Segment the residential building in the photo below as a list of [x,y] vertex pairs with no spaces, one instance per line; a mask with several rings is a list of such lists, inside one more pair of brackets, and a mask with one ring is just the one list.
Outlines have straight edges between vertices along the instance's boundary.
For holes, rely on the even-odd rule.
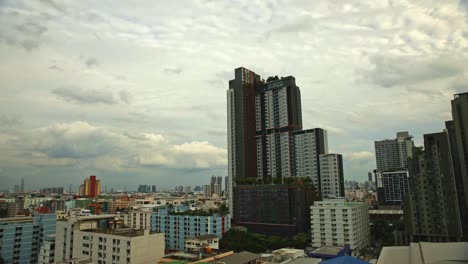
[[231,224],[230,215],[221,215],[217,214],[207,215],[202,213],[198,214],[181,212],[177,213],[166,207],[155,208],[151,216],[151,231],[160,232],[165,233],[165,241],[166,249],[175,250],[184,250],[186,240],[192,238],[210,234],[222,238],[227,231],[231,228]]
[[218,236],[210,234],[206,234],[208,235],[203,235],[192,238],[186,239],[185,242],[185,252],[193,253],[197,254],[203,252],[215,250],[215,251],[219,250],[219,242],[220,238]]
[[378,172],[377,175],[378,182],[378,186],[383,188],[378,197],[379,204],[384,205],[402,205],[405,196],[409,191],[409,184],[408,177],[409,179],[409,174],[407,170],[395,170],[397,171],[392,171]]
[[96,176],[93,175],[88,178],[85,179],[83,185],[80,185],[80,196],[86,196],[92,198],[96,197],[96,196],[100,195],[101,191],[101,181],[97,180]]
[[38,259],[38,263],[41,264],[46,264],[55,263],[55,234],[46,236],[41,246],[40,247]]
[[57,226],[55,256],[55,261],[65,261],[73,259],[89,259],[96,263],[154,263],[164,256],[164,235],[160,233],[154,233],[149,230],[138,230],[131,228],[123,228],[123,221],[115,215],[89,215],[87,216],[77,216],[57,221]]
[[343,166],[343,160],[341,154],[321,154],[320,157],[321,184],[321,197],[345,197],[344,179]]
[[95,263],[121,263],[150,264],[157,263],[164,255],[164,234],[160,233],[152,233],[148,230],[137,230],[129,228],[121,229],[106,228],[102,229],[75,229],[74,234],[74,248],[73,257],[79,259],[88,258]]
[[454,98],[451,102],[451,105],[453,122],[448,122],[447,127],[449,134],[454,171],[459,207],[459,212],[460,214],[463,232],[463,240],[468,242],[468,93],[461,93],[459,94],[455,94]]
[[56,218],[55,214],[37,214],[33,217],[22,217],[4,218],[0,219],[0,258],[4,260],[7,263],[37,263],[38,261],[39,249],[46,237],[55,233],[55,226]]
[[207,185],[203,185],[203,195],[208,198],[212,197],[213,193],[212,186],[211,184]]
[[318,198],[314,187],[306,184],[278,184],[274,185],[267,184],[263,185],[237,185],[233,190],[233,194],[234,206],[233,210],[237,226],[244,226],[255,232],[271,235],[281,235],[290,236],[295,234],[308,232],[310,228],[310,221],[309,208]]
[[370,231],[368,207],[366,203],[356,202],[348,202],[343,198],[337,199],[325,199],[319,202],[315,202],[310,211],[311,217],[311,222],[312,246],[317,248],[323,246],[342,246],[349,245],[353,255],[359,255],[362,250],[370,246]]
[[[319,155],[327,153],[328,149],[327,134],[325,130],[319,128],[306,130],[302,130],[302,119],[300,91],[293,76],[269,78],[265,81],[258,75],[247,69],[242,67],[235,69],[235,78],[229,81],[229,88],[227,92],[228,132],[228,176],[231,183],[227,192],[231,194],[237,180],[243,178],[250,178],[268,181],[274,178],[280,178],[292,176],[310,177],[315,186],[320,190],[320,178]],[[231,196],[229,208],[233,208],[232,200]]]
[[424,134],[424,150],[421,148],[415,148],[413,158],[408,159],[410,174],[410,187],[411,193],[405,201],[405,206],[404,211],[407,228],[412,237],[412,241],[443,242],[459,241],[463,235],[462,232],[456,186],[451,156],[451,151],[448,133],[445,131],[440,133]]
[[376,159],[377,171],[387,171],[389,170],[407,168],[407,158],[412,157],[412,148],[414,147],[414,143],[409,133],[405,131],[406,132],[397,132],[397,139],[388,139],[379,141],[375,141],[375,149]]

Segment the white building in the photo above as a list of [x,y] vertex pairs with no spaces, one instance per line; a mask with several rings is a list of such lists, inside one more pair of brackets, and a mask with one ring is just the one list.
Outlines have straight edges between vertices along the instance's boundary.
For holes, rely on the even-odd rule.
[[96,263],[156,263],[159,259],[163,257],[165,245],[163,233],[152,233],[148,230],[136,230],[132,228],[122,228],[123,221],[114,215],[90,215],[88,216],[77,216],[57,221],[55,253],[55,261],[59,262],[74,259],[89,259]]
[[315,202],[311,209],[311,224],[312,246],[317,248],[325,245],[330,246],[345,246],[348,244],[354,255],[358,255],[360,250],[364,249],[370,245],[370,231],[368,207],[365,203],[355,202],[348,202],[343,198],[339,199],[325,199],[319,202]]
[[407,167],[407,158],[412,157],[412,149],[414,145],[412,138],[408,132],[397,132],[397,139],[388,139],[374,142],[375,146],[376,162],[378,171],[385,171],[395,169],[403,168]]
[[55,235],[48,235],[41,244],[38,257],[38,262],[39,264],[43,264],[56,263],[54,262],[55,250]]
[[320,157],[321,188],[321,197],[345,197],[344,183],[343,160],[341,154],[332,154],[321,154]]
[[218,236],[211,234],[206,234],[208,235],[204,235],[185,240],[185,251],[193,253],[198,253],[202,252],[203,249],[208,248],[216,250],[219,250],[219,240]]
[[396,263],[401,264],[406,264],[447,263],[468,263],[468,242],[437,243],[425,242],[420,242],[418,243],[410,243],[410,246],[405,246],[383,247],[377,262],[379,264],[392,264]]
[[152,208],[141,208],[139,209],[130,211],[129,216],[125,222],[126,225],[132,227],[136,229],[143,229],[150,230],[151,228],[151,214],[153,210]]

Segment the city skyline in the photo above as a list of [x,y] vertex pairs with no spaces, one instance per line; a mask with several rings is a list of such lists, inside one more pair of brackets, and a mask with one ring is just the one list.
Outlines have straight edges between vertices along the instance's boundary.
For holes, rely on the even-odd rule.
[[0,99],[0,181],[3,186],[12,187],[24,178],[26,190],[32,186],[45,187],[42,182],[53,182],[53,186],[77,186],[85,177],[96,175],[107,185],[137,187],[138,183],[169,187],[176,185],[197,185],[212,175],[227,175],[226,91],[234,69],[243,66],[266,78],[271,75],[294,76],[301,89],[303,128],[319,127],[328,130],[329,153],[343,153],[345,180],[365,180],[368,172],[375,169],[374,141],[393,137],[397,131],[408,131],[414,136],[415,146],[422,146],[424,134],[439,132],[444,129],[444,122],[451,119],[450,101],[454,93],[467,92],[468,8],[466,2],[423,3],[359,1],[355,5],[325,1],[264,3],[260,1],[234,5],[229,2],[196,1],[179,7],[179,3],[155,3],[151,6],[137,6],[123,2],[97,2],[90,6],[81,2],[71,3],[47,0],[35,2],[0,1],[0,39],[2,95]]

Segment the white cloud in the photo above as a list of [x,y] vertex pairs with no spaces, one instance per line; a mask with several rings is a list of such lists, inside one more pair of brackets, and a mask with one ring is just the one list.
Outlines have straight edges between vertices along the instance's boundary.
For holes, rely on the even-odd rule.
[[[304,129],[321,126],[329,131],[329,145],[336,153],[354,153],[346,161],[346,176],[359,177],[374,167],[371,160],[358,159],[365,149],[372,149],[373,140],[405,130],[418,132],[416,136],[441,130],[449,112],[452,93],[466,91],[468,39],[468,15],[466,7],[455,1],[426,2],[422,1],[377,1],[331,2],[327,0],[305,1],[241,1],[237,6],[227,1],[196,1],[184,3],[154,1],[136,5],[114,0],[112,6],[96,0],[91,6],[81,2],[37,1],[19,1],[5,1],[0,9],[0,38],[2,95],[0,99],[0,112],[9,119],[21,117],[21,125],[1,125],[0,154],[1,167],[20,175],[32,175],[36,172],[60,179],[63,174],[83,175],[94,169],[113,168],[112,175],[123,174],[134,177],[132,181],[154,178],[167,185],[175,184],[168,175],[187,174],[187,184],[198,184],[197,178],[211,170],[222,175],[226,174],[226,114],[226,89],[236,67],[245,66],[265,77],[294,75],[301,89]],[[68,159],[74,164],[65,173],[59,163]],[[122,177],[111,182],[129,183],[128,178]],[[40,173],[34,169],[39,162],[41,167]],[[31,152],[45,155],[32,157]],[[78,123],[69,120],[83,120]]]
[[354,152],[348,153],[348,154],[344,156],[352,160],[370,160],[374,158],[374,153],[367,151],[357,151],[359,152]]

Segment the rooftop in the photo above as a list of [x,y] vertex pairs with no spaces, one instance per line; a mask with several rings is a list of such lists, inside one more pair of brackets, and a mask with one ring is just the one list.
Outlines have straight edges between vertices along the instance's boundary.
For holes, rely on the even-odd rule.
[[34,218],[32,217],[12,217],[8,218],[1,218],[0,220],[0,224],[7,223],[24,223],[33,222],[34,220]]
[[244,252],[237,253],[221,259],[221,263],[222,262],[225,264],[242,264],[247,263],[254,260],[259,259],[260,259],[260,255],[255,254],[247,251],[242,251]]
[[468,263],[468,242],[435,243],[425,242],[421,242],[417,243],[411,243],[410,246],[392,247],[384,247],[382,250],[378,260],[379,264],[397,263],[406,264],[416,264],[435,263],[439,264],[460,263]]
[[331,246],[321,246],[321,247],[316,249],[311,252],[315,254],[328,255],[336,255],[341,251],[343,250],[343,247]]
[[[106,228],[97,228],[99,229],[85,230],[81,232],[87,232],[105,234],[127,237],[133,237],[144,236],[145,234],[145,230],[129,228],[116,229]],[[148,235],[151,232],[147,231]]]

